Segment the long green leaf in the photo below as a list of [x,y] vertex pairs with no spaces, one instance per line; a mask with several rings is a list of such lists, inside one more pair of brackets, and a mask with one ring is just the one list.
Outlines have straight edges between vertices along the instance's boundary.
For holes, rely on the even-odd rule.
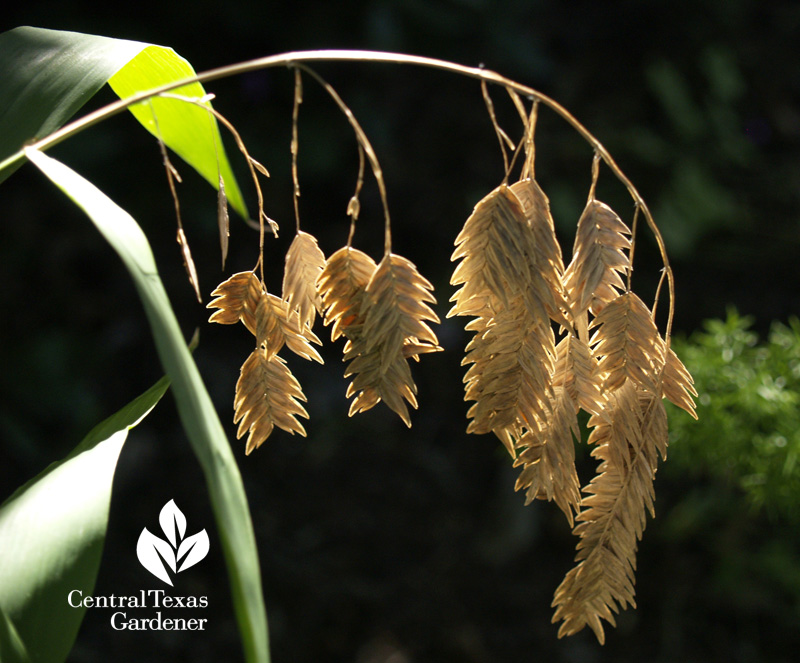
[[26,155],[54,183],[87,213],[98,229],[118,253],[131,274],[145,308],[160,359],[166,373],[171,379],[181,421],[204,472],[223,548],[230,579],[233,599],[247,661],[261,663],[269,660],[266,618],[254,532],[241,476],[216,411],[188,349],[158,274],[150,247],[143,232],[134,219],[89,182],[65,165],[33,149],[26,149]]
[[99,567],[107,527],[113,477],[120,452],[130,429],[145,417],[167,390],[169,383],[165,377],[146,392],[93,429],[79,445],[63,460],[52,464],[36,477],[17,490],[0,508],[0,609],[0,650],[3,660],[25,660],[26,655],[38,663],[59,663],[65,659],[73,644],[86,608],[72,608],[67,601],[68,593],[75,588],[87,595],[93,591]]
[[[219,173],[223,175],[228,203],[246,219],[247,214],[241,194],[221,142],[216,119],[208,112],[196,105],[171,98],[156,97],[145,103],[133,106],[129,109],[139,122],[156,137],[160,136],[164,143],[190,164],[214,187],[218,187]],[[192,77],[196,74],[191,65],[170,48],[151,45],[144,49],[108,81],[113,90],[123,99],[170,82]],[[197,99],[202,98],[206,93],[200,82],[173,90],[170,94]]]
[[[146,45],[142,43],[68,32],[26,27],[21,27],[0,34],[0,161],[18,151],[26,142],[43,137],[57,129],[75,113],[121,68],[141,51]],[[14,168],[8,168],[0,172],[0,182],[8,177]]]
[[[45,136],[60,127],[107,82],[121,98],[152,89],[166,83],[194,76],[195,72],[189,63],[170,48],[138,42],[72,32],[29,27],[20,27],[0,34],[0,161],[15,153],[26,143]],[[164,142],[216,188],[222,173],[229,204],[246,219],[247,213],[243,198],[223,148],[216,120],[196,105],[169,99],[156,99],[151,103],[131,107],[131,112],[151,133],[160,134]],[[205,92],[201,84],[197,83],[173,92],[190,97],[203,97]],[[16,165],[0,170],[0,183],[15,170]],[[157,129],[151,108],[155,110],[158,124]]]

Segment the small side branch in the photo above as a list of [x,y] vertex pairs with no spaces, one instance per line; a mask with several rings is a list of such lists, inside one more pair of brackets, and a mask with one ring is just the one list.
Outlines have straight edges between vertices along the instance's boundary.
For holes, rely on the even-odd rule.
[[[294,65],[300,68],[317,81],[328,93],[346,116],[354,131],[359,145],[369,162],[378,186],[384,212],[385,222],[385,252],[388,256],[391,251],[391,223],[385,183],[381,167],[376,154],[366,134],[350,109],[332,86],[313,70],[303,65]],[[359,174],[359,184],[363,179]],[[357,190],[361,188],[358,184]]]

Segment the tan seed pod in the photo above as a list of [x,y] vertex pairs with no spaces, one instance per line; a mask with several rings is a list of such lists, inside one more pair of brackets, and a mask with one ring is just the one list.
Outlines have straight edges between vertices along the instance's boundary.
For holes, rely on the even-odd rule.
[[597,329],[591,341],[594,355],[600,358],[599,369],[604,375],[604,390],[609,391],[619,389],[627,378],[654,394],[659,392],[657,385],[658,375],[664,362],[664,347],[648,308],[636,294],[628,292],[609,302],[593,321],[591,326]]
[[576,406],[591,414],[600,415],[604,410],[606,403],[603,387],[603,382],[597,361],[588,345],[575,335],[567,334],[559,343],[556,348],[556,360],[553,377],[553,384],[564,389]]
[[687,369],[671,348],[667,354],[667,358],[662,377],[662,395],[675,405],[683,409],[690,414],[693,418],[697,419],[693,397],[697,397],[697,392],[693,385],[692,377]]
[[283,298],[287,303],[290,310],[298,312],[300,324],[312,328],[317,313],[322,311],[322,302],[316,287],[316,282],[326,263],[324,255],[318,246],[316,239],[311,235],[302,231],[298,231],[286,255],[282,294]]
[[614,613],[629,605],[635,608],[634,591],[637,546],[646,523],[645,508],[653,514],[653,482],[659,453],[665,455],[667,436],[666,414],[661,399],[628,381],[609,396],[610,408],[607,418],[592,417],[589,424],[596,426],[589,441],[597,446],[591,454],[601,461],[597,475],[586,489],[574,534],[580,538],[576,560],[579,564],[568,572],[555,594],[553,622],[564,620],[559,629],[559,637],[576,633],[586,625],[590,626],[602,645],[605,637],[601,619],[615,625]]
[[366,288],[366,297],[363,336],[367,353],[375,347],[381,347],[383,367],[401,352],[406,339],[414,338],[417,344],[427,344],[433,349],[439,349],[437,337],[425,321],[439,323],[439,318],[427,303],[435,303],[430,282],[420,275],[413,263],[396,254],[387,254],[378,266]]
[[235,273],[222,283],[212,292],[212,296],[217,298],[208,303],[207,308],[215,308],[219,309],[211,315],[209,321],[221,324],[234,324],[241,320],[252,334],[256,334],[255,312],[264,292],[263,286],[257,276],[251,271]]
[[220,242],[222,265],[224,271],[228,251],[230,230],[229,232],[229,219],[228,204],[223,177],[220,172],[218,179],[218,198],[217,213]]
[[456,304],[449,315],[469,315],[465,311],[474,308],[468,303],[476,296],[490,297],[507,306],[510,297],[524,293],[530,281],[530,264],[529,257],[533,251],[528,234],[523,231],[529,226],[521,202],[508,186],[502,185],[480,200],[455,240],[456,248],[451,257],[451,261],[462,260],[454,271],[450,283],[463,286],[457,293]]
[[485,329],[477,333],[468,347],[463,364],[471,364],[464,378],[466,384],[465,399],[476,401],[467,414],[472,420],[466,430],[471,433],[486,433],[513,425],[518,421],[533,429],[548,418],[548,409],[552,396],[551,378],[555,356],[554,338],[550,325],[531,319],[520,297],[513,304],[485,323]]
[[565,327],[572,326],[572,316],[567,300],[563,281],[564,267],[561,250],[556,237],[554,223],[550,210],[549,200],[537,182],[532,179],[525,179],[513,184],[510,188],[520,201],[532,233],[533,254],[531,258],[533,268],[532,279],[529,287],[535,290],[535,296],[543,302],[552,320]]
[[265,346],[267,359],[274,357],[281,349],[285,345],[293,352],[306,359],[313,360],[323,364],[322,356],[310,345],[310,341],[321,346],[321,340],[305,325],[301,325],[296,311],[290,311],[285,301],[271,294],[265,294],[260,300],[255,312],[256,324],[256,336],[258,344]]
[[542,499],[555,502],[565,515],[572,527],[574,515],[579,510],[580,498],[580,485],[575,465],[575,455],[573,438],[580,439],[577,418],[577,408],[567,392],[562,387],[555,387],[548,418],[539,429],[529,429],[515,442],[515,446],[520,452],[513,465],[523,467],[514,490],[526,489],[526,505],[534,499]]
[[346,247],[331,255],[317,281],[325,313],[325,323],[333,325],[332,339],[344,334],[347,339],[344,350],[344,360],[349,362],[344,376],[354,378],[347,390],[347,397],[354,397],[350,409],[350,415],[367,410],[382,401],[400,416],[407,425],[411,425],[406,402],[417,408],[416,389],[407,362],[408,357],[418,360],[420,354],[441,350],[435,335],[425,321],[438,322],[438,317],[427,304],[435,301],[431,293],[432,285],[421,276],[411,262],[400,256],[388,253],[378,266],[368,256],[357,250]]
[[268,359],[264,347],[254,350],[244,363],[236,386],[234,423],[238,423],[237,440],[249,432],[245,453],[249,454],[267,439],[275,426],[292,434],[297,433],[305,437],[305,430],[297,419],[298,416],[308,418],[308,414],[300,403],[306,399],[299,384],[281,358],[275,355]]
[[592,198],[588,203],[579,220],[571,261],[565,272],[564,278],[573,314],[577,318],[591,307],[594,313],[598,313],[603,303],[610,301],[626,288],[622,278],[631,268],[629,256],[626,252],[630,250],[631,245],[629,229],[609,206]]
[[381,401],[398,414],[407,426],[411,428],[411,420],[404,400],[414,408],[418,406],[416,396],[417,388],[413,381],[408,364],[402,352],[395,354],[393,359],[386,368],[382,368],[382,347],[377,347],[369,351],[357,344],[353,345],[353,358],[348,365],[345,377],[355,376],[346,393],[347,397],[355,396],[350,408],[349,416],[369,409]]
[[362,304],[366,294],[366,287],[377,267],[374,261],[366,254],[350,247],[343,247],[329,257],[323,270],[317,278],[317,288],[323,304],[325,324],[332,325],[331,336],[334,341],[343,334],[349,339],[356,335],[355,327],[359,329],[363,324]]

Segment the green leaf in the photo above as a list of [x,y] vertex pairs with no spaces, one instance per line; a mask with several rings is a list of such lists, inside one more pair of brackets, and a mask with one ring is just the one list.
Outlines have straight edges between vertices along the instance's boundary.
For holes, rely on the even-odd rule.
[[[27,142],[41,138],[56,130],[84,105],[116,72],[139,53],[146,45],[142,43],[75,33],[27,27],[21,27],[0,34],[0,161],[13,154]],[[0,172],[0,181],[6,179],[21,162]]]
[[[247,219],[247,212],[242,197],[223,148],[216,120],[211,113],[196,105],[172,98],[156,97],[147,102],[128,108],[139,122],[156,137],[160,136],[163,142],[194,168],[214,187],[218,187],[221,172],[229,204],[242,216]],[[123,99],[138,93],[175,81],[195,76],[195,71],[189,63],[170,48],[151,45],[145,48],[108,81],[113,90]],[[196,99],[204,98],[206,92],[199,82],[173,90],[170,94]],[[210,108],[210,102],[203,102]]]
[[[21,27],[0,34],[0,161],[17,153],[25,143],[44,137],[59,128],[83,106],[107,81],[121,98],[195,75],[191,65],[169,48],[131,41],[86,34],[29,27]],[[208,112],[189,103],[166,99],[155,99],[153,104],[158,120],[158,128],[165,143],[217,188],[221,171],[230,204],[242,217],[247,218],[246,207],[222,145],[217,123]],[[130,110],[150,132],[156,133],[150,104],[141,104]],[[197,83],[175,91],[185,96],[203,97],[205,92],[201,84]],[[7,178],[23,161],[18,161],[0,170],[0,182]]]
[[205,475],[227,565],[234,604],[247,661],[262,663],[269,660],[266,618],[254,532],[242,480],[231,449],[213,404],[188,349],[155,266],[151,250],[141,229],[130,215],[115,204],[92,184],[63,164],[29,147],[25,154],[44,174],[82,208],[117,252],[128,269],[142,300],[161,362],[171,380],[180,418]]
[[67,600],[70,591],[76,589],[87,595],[93,591],[100,563],[107,526],[113,478],[119,454],[130,429],[145,417],[167,390],[169,382],[164,378],[146,392],[100,424],[63,460],[52,464],[36,477],[17,490],[0,508],[0,548],[3,552],[3,562],[0,568],[0,660],[25,661],[27,656],[38,663],[56,663],[64,660],[71,649],[86,609],[72,608]]

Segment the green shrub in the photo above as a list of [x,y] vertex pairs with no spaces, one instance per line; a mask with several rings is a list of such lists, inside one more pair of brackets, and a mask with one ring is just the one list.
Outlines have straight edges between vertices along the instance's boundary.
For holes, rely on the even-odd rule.
[[707,474],[739,487],[754,506],[795,519],[800,516],[800,463],[800,333],[800,321],[792,318],[787,325],[774,321],[764,341],[752,330],[753,320],[731,309],[725,320],[710,320],[687,340],[675,339],[673,345],[693,375],[698,393],[697,405],[698,423],[679,415],[670,418],[671,444],[671,462],[664,465],[675,470]]

